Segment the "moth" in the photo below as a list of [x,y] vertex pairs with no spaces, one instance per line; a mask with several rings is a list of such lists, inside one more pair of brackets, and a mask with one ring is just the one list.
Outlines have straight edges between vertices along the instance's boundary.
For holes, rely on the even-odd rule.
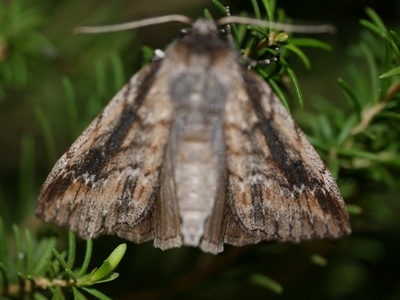
[[350,234],[349,217],[340,192],[328,169],[280,101],[265,81],[242,64],[240,56],[229,43],[218,35],[215,23],[205,19],[198,19],[186,36],[172,43],[168,48],[164,58],[156,60],[136,73],[57,162],[42,187],[36,209],[36,215],[45,221],[69,228],[86,240],[105,234],[113,234],[138,243],[154,240],[154,246],[163,250],[184,245],[200,247],[203,251],[215,254],[223,251],[224,243],[239,246],[265,241],[292,242],[324,238],[338,238]]

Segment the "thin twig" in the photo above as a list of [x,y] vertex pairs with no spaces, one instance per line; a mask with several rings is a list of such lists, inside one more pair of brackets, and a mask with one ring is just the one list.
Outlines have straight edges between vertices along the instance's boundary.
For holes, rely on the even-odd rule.
[[[34,284],[37,289],[45,290],[52,286],[67,287],[73,286],[77,286],[80,284],[70,280],[54,279],[50,279],[43,277],[34,277]],[[29,280],[25,280],[24,284],[22,289],[19,283],[10,284],[7,290],[0,290],[0,297],[7,296],[16,296],[27,293],[31,293],[35,290],[32,285],[32,284]]]
[[382,101],[375,105],[367,108],[362,112],[361,119],[360,123],[351,130],[351,135],[356,135],[365,130],[371,122],[376,115],[382,111],[385,107],[387,102],[399,91],[400,91],[400,81],[394,84],[389,88]]

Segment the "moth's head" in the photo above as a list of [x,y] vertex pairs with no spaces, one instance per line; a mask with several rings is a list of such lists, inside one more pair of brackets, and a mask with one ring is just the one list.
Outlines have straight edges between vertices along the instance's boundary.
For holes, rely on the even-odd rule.
[[204,18],[199,18],[193,23],[192,27],[192,31],[197,33],[207,35],[205,34],[215,33],[217,29],[217,28],[216,24],[212,21]]
[[182,38],[177,40],[177,42],[181,41],[184,43],[189,43],[191,42],[197,44],[197,47],[201,47],[207,44],[213,43],[217,40],[220,40],[218,32],[216,23],[212,20],[207,19],[203,18],[200,18],[193,22],[192,21],[191,27],[186,28],[181,30]]

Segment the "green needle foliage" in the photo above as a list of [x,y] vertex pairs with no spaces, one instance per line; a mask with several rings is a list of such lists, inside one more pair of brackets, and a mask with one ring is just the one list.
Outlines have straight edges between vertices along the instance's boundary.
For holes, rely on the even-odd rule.
[[[400,63],[400,46],[396,43],[397,37],[396,33],[388,31],[381,20],[372,9],[367,7],[366,11],[371,20],[361,20],[360,24],[366,28],[361,34],[362,38],[358,44],[353,45],[350,49],[351,55],[363,62],[367,69],[362,69],[352,62],[348,67],[348,71],[351,76],[351,82],[338,78],[339,86],[347,102],[348,107],[334,107],[325,102],[321,102],[318,107],[321,114],[311,125],[312,135],[309,140],[319,149],[337,179],[342,171],[344,176],[340,180],[343,185],[346,177],[359,178],[358,187],[366,181],[382,182],[393,191],[398,190],[398,185],[400,161],[399,157],[400,149],[400,82],[397,70]],[[353,189],[357,188],[352,182]]]
[[[255,71],[266,80],[288,110],[289,106],[287,98],[280,85],[284,76],[289,77],[301,108],[304,106],[304,100],[297,77],[287,61],[287,58],[292,54],[296,55],[303,63],[306,69],[311,69],[310,59],[306,55],[299,47],[310,47],[330,51],[331,47],[326,43],[310,38],[295,38],[289,37],[289,33],[276,31],[273,27],[267,28],[258,26],[232,25],[232,32],[237,46],[240,52],[245,58],[261,61],[277,54],[274,48],[279,47],[281,54],[278,62],[272,63],[266,67],[261,64],[255,65]],[[261,11],[264,10],[270,21],[275,21],[279,23],[289,23],[290,21],[282,10],[276,8],[275,1],[266,0],[261,2],[264,7],[260,8],[256,0],[251,1],[256,17],[261,20]],[[216,0],[212,2],[224,16],[226,13],[224,5]],[[204,16],[211,16],[207,9]]]
[[27,228],[22,234],[19,227],[15,225],[13,227],[14,238],[12,243],[5,243],[11,239],[6,236],[6,230],[4,230],[2,219],[0,217],[0,244],[3,245],[9,244],[14,246],[8,249],[2,247],[0,259],[0,299],[47,299],[46,295],[52,294],[53,299],[65,299],[64,290],[69,290],[73,295],[75,300],[82,299],[86,299],[82,291],[90,294],[98,299],[105,300],[111,299],[99,291],[93,288],[93,285],[114,280],[118,277],[118,273],[113,272],[124,255],[126,250],[126,244],[119,245],[109,256],[100,267],[94,269],[88,273],[87,270],[92,254],[92,240],[86,241],[86,252],[82,266],[78,268],[74,268],[75,252],[75,237],[73,233],[69,233],[68,238],[68,250],[60,253],[54,248],[56,244],[56,238],[52,237],[48,237],[36,239]]

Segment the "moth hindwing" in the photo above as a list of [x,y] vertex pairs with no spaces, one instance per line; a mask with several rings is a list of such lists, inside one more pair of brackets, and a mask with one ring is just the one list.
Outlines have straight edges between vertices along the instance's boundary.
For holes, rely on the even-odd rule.
[[57,162],[41,189],[36,210],[36,215],[48,222],[67,227],[86,239],[105,234],[114,234],[136,242],[142,242],[154,239],[154,246],[164,249],[183,245],[198,246],[205,252],[217,253],[223,251],[223,243],[240,246],[266,240],[297,242],[317,238],[337,238],[350,233],[349,219],[343,199],[330,173],[302,132],[266,83],[257,75],[239,64],[240,58],[230,45],[217,35],[215,25],[208,20],[198,19],[187,36],[170,45],[163,59],[155,61],[135,74],[130,80]]

